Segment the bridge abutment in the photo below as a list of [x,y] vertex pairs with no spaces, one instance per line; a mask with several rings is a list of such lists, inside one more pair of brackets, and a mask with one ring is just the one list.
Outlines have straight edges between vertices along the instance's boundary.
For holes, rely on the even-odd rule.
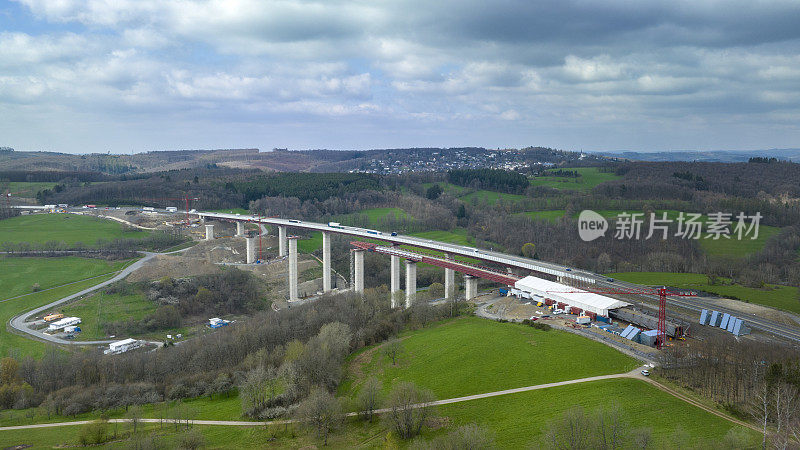
[[323,292],[327,292],[331,291],[332,286],[331,285],[332,274],[331,267],[331,250],[330,233],[326,232],[323,232],[322,246],[323,260]]
[[470,275],[465,275],[465,297],[467,301],[474,299],[477,295],[477,286],[478,278]]
[[365,250],[361,249],[353,249],[354,261],[354,288],[356,293],[363,295],[364,291],[364,258]]
[[214,238],[214,225],[205,225],[205,240],[213,240]]
[[390,303],[392,308],[396,308],[400,306],[400,293],[401,289],[400,284],[400,257],[395,255],[390,255],[390,293],[391,299]]
[[279,231],[278,235],[279,257],[283,257],[287,255],[287,230],[285,226],[279,226],[277,231]]
[[289,289],[289,300],[290,302],[299,300],[298,285],[298,264],[297,241],[297,237],[293,236],[288,239],[288,267]]

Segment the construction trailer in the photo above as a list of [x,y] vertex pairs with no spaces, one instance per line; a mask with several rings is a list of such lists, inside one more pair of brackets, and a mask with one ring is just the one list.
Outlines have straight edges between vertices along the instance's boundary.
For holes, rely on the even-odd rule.
[[81,319],[77,317],[65,317],[49,324],[48,331],[56,331],[61,330],[69,326],[76,325],[81,323]]
[[118,354],[126,352],[142,346],[144,342],[131,338],[126,339],[110,343],[108,349],[104,350],[104,354]]
[[44,316],[43,320],[46,322],[51,322],[60,319],[64,317],[64,315],[60,313],[53,313],[45,316]]

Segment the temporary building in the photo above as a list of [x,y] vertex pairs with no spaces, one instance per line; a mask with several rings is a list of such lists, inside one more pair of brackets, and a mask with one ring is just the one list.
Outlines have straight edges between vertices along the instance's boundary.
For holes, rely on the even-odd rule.
[[555,282],[532,276],[528,276],[516,282],[514,287],[523,292],[548,298],[572,307],[576,307],[588,312],[593,312],[599,315],[608,316],[610,310],[622,307],[629,305],[629,303],[610,297],[581,290],[565,284]]

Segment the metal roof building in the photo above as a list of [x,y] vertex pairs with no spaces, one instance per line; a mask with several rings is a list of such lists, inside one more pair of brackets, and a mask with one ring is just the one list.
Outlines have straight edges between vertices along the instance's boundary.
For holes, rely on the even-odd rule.
[[608,316],[610,310],[631,305],[621,300],[586,291],[567,285],[532,276],[528,276],[516,282],[514,287],[520,291],[529,293],[536,296],[549,298],[566,304],[572,307],[576,307],[603,316]]

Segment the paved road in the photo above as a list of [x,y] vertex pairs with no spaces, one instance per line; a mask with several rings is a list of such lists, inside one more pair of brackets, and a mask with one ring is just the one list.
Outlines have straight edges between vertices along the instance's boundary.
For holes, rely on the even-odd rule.
[[[707,407],[652,380],[641,375],[641,370],[647,368],[647,366],[637,368],[629,372],[576,379],[503,390],[453,398],[413,405],[417,408],[427,407],[451,404],[550,388],[609,379],[628,378],[640,379],[651,384],[680,399],[736,424],[758,431],[758,428],[750,424],[737,420],[711,408]],[[233,421],[211,420],[191,420],[192,424],[199,425],[236,426],[234,427],[276,425],[297,422],[294,418],[285,420],[265,421]],[[0,427],[0,431],[21,430],[67,426],[82,425],[92,422],[86,420],[81,421],[46,423]],[[141,419],[141,422],[150,423],[173,423],[173,419]],[[129,419],[111,419],[110,422],[115,423],[129,422]],[[375,410],[376,415],[391,411],[387,408]],[[360,412],[351,412],[346,414],[347,417],[357,416]]]
[[37,339],[59,344],[78,345],[101,345],[116,341],[114,340],[74,341],[70,340],[66,340],[29,328],[27,323],[29,318],[68,302],[123,279],[158,254],[159,253],[143,252],[145,256],[123,269],[115,276],[108,280],[68,296],[29,311],[14,317],[9,321],[9,325],[13,328],[19,331],[27,334]]
[[[436,241],[412,236],[402,235],[393,236],[389,233],[354,227],[333,228],[326,224],[295,220],[198,211],[196,214],[200,217],[237,221],[249,221],[257,223],[307,229],[383,241],[400,245],[407,245],[445,252],[452,255],[459,255],[512,267],[536,271],[588,282],[602,290],[619,290],[620,288],[636,290],[648,289],[647,287],[619,281],[608,282],[606,276],[565,266],[498,252]],[[744,316],[746,326],[766,332],[775,336],[800,343],[800,328],[777,323],[768,319],[755,316]],[[702,308],[711,309],[741,317],[741,312],[713,305],[699,297],[670,297],[668,301],[668,309],[675,312],[677,308],[697,314],[696,321]],[[657,308],[658,296],[639,295],[640,306]]]

